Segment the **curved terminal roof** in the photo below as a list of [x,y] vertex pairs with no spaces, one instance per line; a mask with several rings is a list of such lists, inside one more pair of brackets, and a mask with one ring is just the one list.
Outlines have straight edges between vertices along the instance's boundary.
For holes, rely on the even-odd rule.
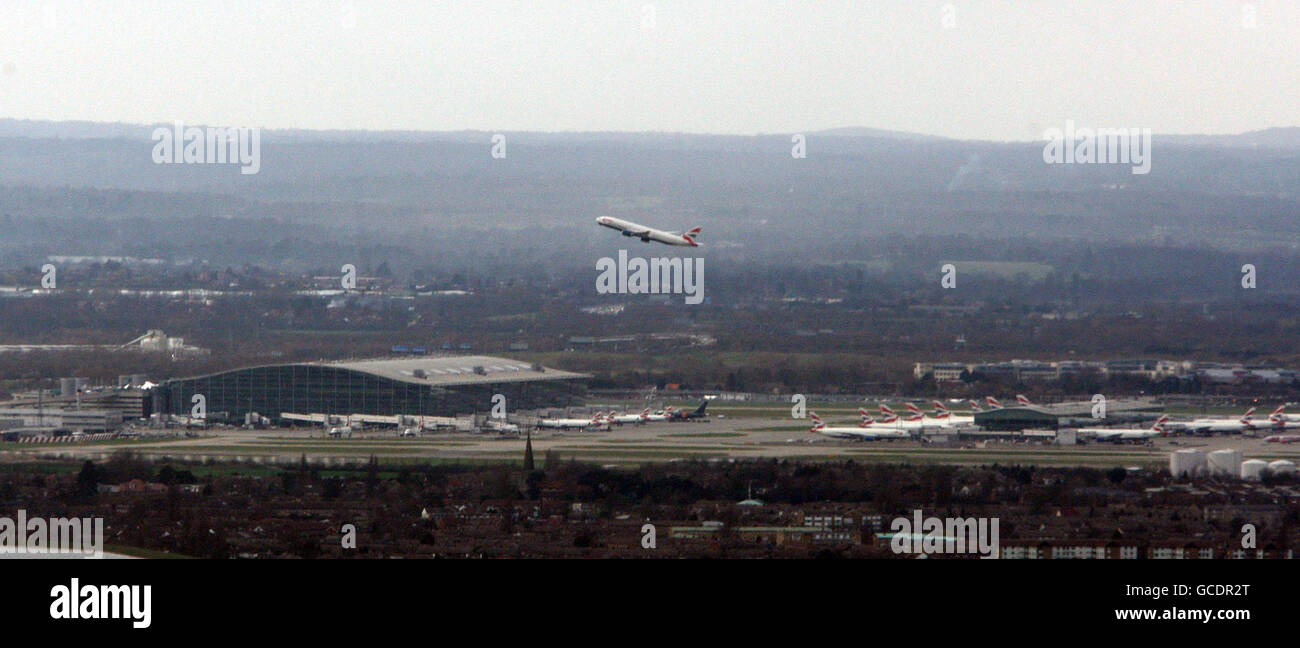
[[411,357],[319,362],[287,363],[237,368],[203,376],[195,376],[168,381],[189,380],[260,368],[279,367],[326,367],[369,374],[377,377],[414,384],[433,386],[449,386],[547,380],[585,379],[590,375],[559,370],[524,361],[489,356],[437,355]]
[[435,386],[543,380],[585,379],[588,375],[543,367],[535,363],[489,356],[454,356],[421,356],[417,357],[313,363],[306,364],[334,367],[366,373],[394,380]]

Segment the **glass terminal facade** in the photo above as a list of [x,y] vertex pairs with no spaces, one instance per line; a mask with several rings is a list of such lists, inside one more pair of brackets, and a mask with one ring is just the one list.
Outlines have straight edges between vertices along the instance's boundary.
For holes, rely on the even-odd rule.
[[490,410],[493,394],[504,394],[511,410],[562,407],[580,404],[587,391],[583,375],[513,381],[434,384],[389,378],[338,365],[289,364],[240,369],[204,376],[168,381],[155,390],[154,411],[184,416],[190,415],[194,394],[204,395],[208,419],[240,421],[246,413],[255,412],[275,419],[282,413],[302,413],[452,416]]

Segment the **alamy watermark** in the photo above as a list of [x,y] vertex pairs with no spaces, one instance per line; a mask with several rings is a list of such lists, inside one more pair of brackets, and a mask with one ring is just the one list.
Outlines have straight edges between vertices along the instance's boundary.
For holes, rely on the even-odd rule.
[[152,140],[156,142],[151,153],[154,164],[237,164],[241,166],[240,173],[247,176],[260,172],[260,129],[239,127],[234,128],[185,126],[179,120],[172,128],[158,127],[153,131]]
[[1067,120],[1065,129],[1051,128],[1045,130],[1043,136],[1047,142],[1043,150],[1043,161],[1049,164],[1132,164],[1131,174],[1143,175],[1149,173],[1151,168],[1152,136],[1150,129],[1098,128],[1076,128],[1073,120]]
[[952,518],[924,517],[920,509],[913,511],[913,518],[903,517],[895,518],[891,524],[890,547],[896,553],[910,553],[926,555],[939,554],[977,554],[984,558],[1000,558],[999,518]]
[[596,289],[598,294],[685,294],[685,304],[693,305],[702,303],[704,298],[704,279],[703,258],[659,257],[629,257],[627,250],[619,250],[617,261],[610,257],[603,257],[597,260],[595,267],[600,273],[596,279]]
[[0,554],[81,554],[89,558],[103,558],[103,518],[58,518],[28,517],[25,510],[19,509],[16,518],[0,517]]

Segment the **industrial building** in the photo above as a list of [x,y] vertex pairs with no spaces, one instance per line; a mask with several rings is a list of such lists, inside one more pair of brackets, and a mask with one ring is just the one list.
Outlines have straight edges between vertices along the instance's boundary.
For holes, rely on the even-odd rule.
[[557,370],[522,361],[485,356],[428,356],[334,362],[280,364],[237,369],[214,374],[167,381],[154,390],[154,411],[189,417],[195,395],[203,395],[209,420],[241,421],[251,411],[277,420],[285,413],[300,413],[450,416],[490,410],[493,394],[504,394],[509,411],[578,405],[586,395],[586,375]]
[[118,376],[118,387],[89,387],[87,379],[74,377],[60,378],[58,391],[40,390],[16,395],[13,399],[0,404],[0,428],[9,437],[12,431],[19,428],[48,431],[110,432],[115,430],[127,422],[150,418],[152,400],[145,375]]
[[0,411],[0,430],[20,428],[59,430],[92,431],[106,432],[114,430],[122,425],[123,417],[120,412],[106,409],[79,409],[50,407],[34,408],[7,408]]
[[1153,401],[1132,399],[1107,401],[1105,419],[1092,418],[1094,403],[1083,401],[1044,405],[1013,406],[974,413],[974,424],[986,430],[1006,431],[1032,429],[1057,429],[1069,427],[1112,425],[1153,421],[1163,408]]

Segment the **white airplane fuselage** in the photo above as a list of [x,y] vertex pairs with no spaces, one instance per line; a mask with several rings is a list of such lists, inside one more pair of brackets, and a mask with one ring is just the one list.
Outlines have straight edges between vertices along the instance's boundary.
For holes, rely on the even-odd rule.
[[595,427],[599,425],[596,421],[588,419],[543,419],[538,422],[538,427],[549,428],[582,428]]
[[811,430],[821,435],[837,438],[849,438],[861,440],[868,440],[892,438],[907,438],[911,435],[907,431],[891,428],[868,426],[866,427],[816,427]]
[[675,246],[699,247],[702,245],[694,239],[700,228],[696,228],[685,234],[661,230],[625,220],[607,216],[602,216],[595,219],[599,225],[620,231],[625,236],[639,238],[644,242],[654,241]]

